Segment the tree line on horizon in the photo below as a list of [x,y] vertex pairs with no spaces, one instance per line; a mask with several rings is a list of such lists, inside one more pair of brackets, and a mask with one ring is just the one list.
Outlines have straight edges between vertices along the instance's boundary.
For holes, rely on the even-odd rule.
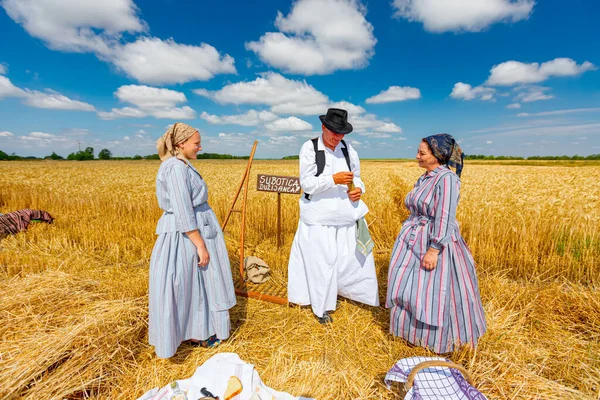
[[[83,150],[71,153],[66,158],[53,152],[51,155],[43,157],[27,156],[19,156],[14,153],[8,154],[0,149],[0,161],[25,160],[72,160],[79,161],[102,160],[159,160],[160,158],[158,154],[154,154],[143,156],[139,155],[118,157],[113,155],[111,151],[107,149],[103,149],[99,152],[97,157],[95,157],[94,148],[88,147]],[[250,156],[236,156],[228,154],[210,153],[202,153],[197,155],[197,159],[248,159]]]
[[[113,156],[112,152],[107,149],[103,149],[99,152],[97,157],[95,157],[94,148],[88,146],[86,149],[71,153],[66,158],[66,160],[84,161],[95,160],[160,160],[158,154],[153,154],[144,156],[136,155],[129,157],[119,157]],[[559,156],[531,156],[527,157],[513,156],[472,155],[465,155],[465,160],[600,160],[600,154],[593,154],[585,156],[576,155],[570,156],[565,155]],[[0,161],[25,160],[65,160],[65,158],[59,155],[54,152],[50,155],[45,157],[23,156],[16,155],[15,153],[8,154],[0,149]],[[236,156],[228,154],[210,153],[199,153],[196,158],[199,159],[236,159],[247,160],[250,156]],[[282,157],[283,160],[296,160],[299,158],[298,154]]]

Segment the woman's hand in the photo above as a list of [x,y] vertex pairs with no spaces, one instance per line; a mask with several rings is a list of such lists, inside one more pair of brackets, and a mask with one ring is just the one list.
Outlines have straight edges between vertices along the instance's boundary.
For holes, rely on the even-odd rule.
[[206,248],[204,241],[201,236],[198,229],[191,231],[185,233],[195,246],[197,250],[198,260],[198,267],[204,267],[209,265],[210,257]]
[[204,244],[200,245],[202,246],[197,247],[197,252],[199,263],[198,261],[198,266],[200,267],[204,267],[208,266],[210,259],[209,253],[208,252]]
[[429,271],[431,271],[436,268],[438,259],[439,252],[440,251],[433,248],[429,248],[422,260],[421,267]]

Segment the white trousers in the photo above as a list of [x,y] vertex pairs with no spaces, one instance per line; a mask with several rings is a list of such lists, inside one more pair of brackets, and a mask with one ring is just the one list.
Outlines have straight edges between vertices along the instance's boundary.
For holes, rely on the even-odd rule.
[[292,303],[302,305],[311,305],[313,313],[318,317],[322,317],[325,311],[332,311],[336,309],[337,295],[373,306],[379,306],[378,287],[373,256],[372,252],[366,257],[356,250],[356,224],[338,226],[308,225],[300,221],[292,246],[288,267],[288,300]]

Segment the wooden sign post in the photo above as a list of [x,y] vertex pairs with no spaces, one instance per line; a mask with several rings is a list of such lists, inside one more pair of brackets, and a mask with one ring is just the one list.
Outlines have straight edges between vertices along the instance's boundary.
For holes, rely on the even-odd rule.
[[277,248],[281,248],[281,225],[282,221],[281,210],[281,193],[295,194],[299,194],[301,190],[299,178],[295,177],[283,176],[267,175],[259,174],[257,177],[257,190],[260,191],[277,192]]

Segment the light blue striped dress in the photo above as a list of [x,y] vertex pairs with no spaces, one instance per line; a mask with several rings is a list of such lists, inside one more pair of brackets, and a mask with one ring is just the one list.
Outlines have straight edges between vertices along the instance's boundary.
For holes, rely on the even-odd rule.
[[[236,304],[234,288],[228,254],[219,223],[208,203],[208,193],[206,184],[197,170],[188,162],[172,157],[162,163],[159,169],[156,182],[156,192],[160,208],[165,210],[156,227],[157,238],[151,257],[149,291],[149,343],[154,346],[158,357],[168,358],[174,355],[181,342],[189,339],[206,340],[215,333],[219,339],[228,339],[230,331],[229,309]],[[198,229],[204,241],[210,257],[209,266],[199,268],[196,248],[185,233]]]
[[[405,198],[405,205],[412,213],[404,223],[395,243],[389,266],[386,307],[390,309],[390,331],[393,335],[402,337],[413,344],[428,348],[438,353],[451,352],[456,347],[466,343],[476,346],[478,340],[487,329],[478,286],[474,260],[460,232],[456,218],[456,209],[459,199],[460,181],[457,175],[444,166],[440,167],[420,177],[412,190]],[[421,261],[430,246],[440,251],[436,268],[429,272],[421,266]]]

